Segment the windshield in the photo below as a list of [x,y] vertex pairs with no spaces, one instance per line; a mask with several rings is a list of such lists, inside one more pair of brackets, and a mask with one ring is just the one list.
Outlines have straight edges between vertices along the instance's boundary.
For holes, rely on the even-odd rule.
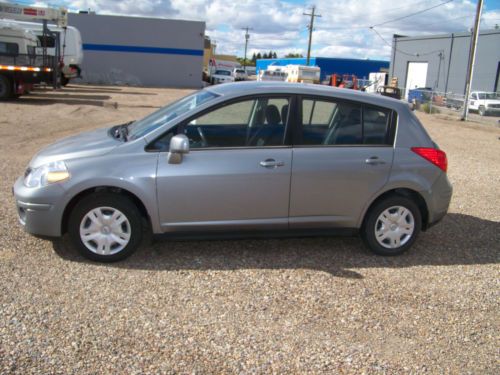
[[214,73],[217,75],[223,75],[230,76],[231,74],[231,72],[230,71],[222,70],[218,70]]
[[478,93],[478,97],[483,100],[486,99],[498,99],[498,95],[495,93]]
[[208,91],[202,90],[187,96],[164,107],[140,120],[137,121],[131,124],[128,129],[128,139],[133,140],[141,137],[147,134],[170,121],[184,114],[217,97],[217,95]]

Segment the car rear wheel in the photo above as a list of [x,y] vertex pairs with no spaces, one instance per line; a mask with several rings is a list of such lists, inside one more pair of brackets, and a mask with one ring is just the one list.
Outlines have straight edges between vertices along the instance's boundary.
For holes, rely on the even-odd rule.
[[401,196],[391,196],[377,203],[368,213],[361,232],[364,241],[371,251],[380,255],[398,255],[406,251],[412,246],[421,230],[421,214],[419,208],[411,199]]
[[85,197],[77,203],[70,216],[68,229],[72,242],[82,255],[92,260],[104,262],[118,261],[124,259],[133,253],[139,247],[142,237],[142,227],[141,218],[137,208],[127,197],[111,193],[97,193]]

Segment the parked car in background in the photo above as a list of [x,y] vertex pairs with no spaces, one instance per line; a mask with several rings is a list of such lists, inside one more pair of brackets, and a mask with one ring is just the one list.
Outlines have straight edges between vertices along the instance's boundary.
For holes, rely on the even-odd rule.
[[384,86],[380,86],[378,87],[376,92],[381,95],[383,96],[392,97],[392,98],[400,100],[401,98],[401,91],[399,88],[391,86],[386,85]]
[[283,67],[279,67],[269,66],[268,69],[261,69],[258,74],[257,79],[259,81],[279,81],[283,82],[286,81],[288,73],[283,70]]
[[408,93],[408,100],[409,104],[414,102],[419,104],[422,103],[428,102],[431,100],[432,94],[432,88],[426,87],[422,87],[420,88],[410,89]]
[[469,100],[469,110],[476,111],[482,116],[490,114],[495,115],[500,115],[500,97],[498,93],[475,91],[471,93]]
[[419,121],[404,102],[371,94],[317,85],[271,82],[245,82],[210,87],[187,96],[137,121],[85,133],[64,139],[43,149],[32,159],[23,175],[16,182],[13,190],[20,223],[32,234],[58,237],[68,232],[74,245],[84,256],[97,261],[115,261],[127,257],[139,246],[145,228],[156,234],[247,232],[257,231],[272,236],[286,232],[293,235],[332,234],[339,232],[360,233],[367,246],[376,254],[397,255],[409,249],[419,234],[442,219],[448,208],[453,190],[446,176],[447,164],[446,155],[431,139]]
[[214,84],[226,83],[230,82],[234,82],[235,79],[230,70],[226,70],[218,69],[211,76],[211,83]]
[[242,68],[234,68],[233,71],[233,76],[235,81],[243,81],[247,80],[248,76],[246,71]]

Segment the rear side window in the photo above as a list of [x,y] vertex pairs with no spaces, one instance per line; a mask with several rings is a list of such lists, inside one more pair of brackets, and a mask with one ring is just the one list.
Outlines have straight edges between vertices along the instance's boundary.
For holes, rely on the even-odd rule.
[[361,105],[342,102],[338,102],[321,100],[306,99],[302,101],[302,145],[334,145],[357,144],[362,144]]
[[0,40],[0,53],[4,54],[13,55],[18,55],[19,51],[19,47],[17,43],[1,42]]
[[302,99],[302,119],[300,139],[298,144],[303,145],[391,145],[390,130],[392,110],[367,106],[360,103],[320,99]]
[[363,107],[363,144],[380,145],[388,144],[388,140],[391,112],[391,110],[367,107]]

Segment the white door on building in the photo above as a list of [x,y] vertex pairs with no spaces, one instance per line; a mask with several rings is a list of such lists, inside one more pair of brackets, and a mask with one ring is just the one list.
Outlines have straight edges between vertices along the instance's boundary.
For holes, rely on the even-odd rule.
[[408,94],[409,90],[418,87],[426,87],[426,82],[428,66],[428,62],[408,62],[408,67],[406,81],[406,85],[405,98],[408,98]]

